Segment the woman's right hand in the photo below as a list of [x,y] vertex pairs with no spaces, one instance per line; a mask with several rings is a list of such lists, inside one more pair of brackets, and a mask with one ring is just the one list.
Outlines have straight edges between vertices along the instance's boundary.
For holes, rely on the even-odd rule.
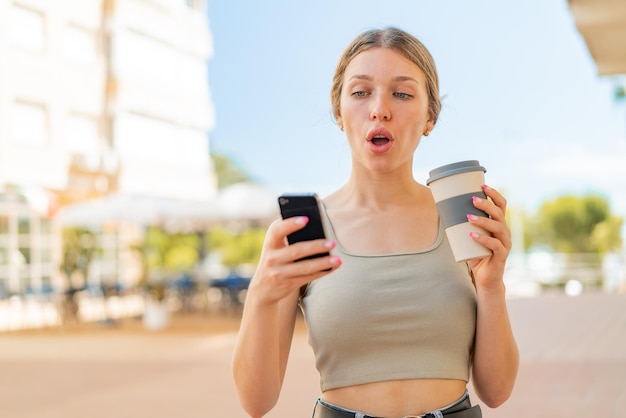
[[308,220],[305,216],[275,220],[267,231],[257,269],[249,285],[244,306],[240,328],[233,355],[233,375],[242,406],[251,417],[263,417],[277,402],[284,378],[296,319],[296,306],[300,288],[310,282],[327,274],[341,265],[339,257],[330,255],[311,259],[296,261],[304,257],[329,252],[336,246],[335,242],[323,239],[299,242],[289,245],[286,238],[291,233],[303,228]]
[[253,294],[259,303],[276,303],[292,294],[306,284],[327,274],[341,265],[341,259],[337,256],[332,255],[297,261],[301,258],[317,254],[329,252],[337,245],[335,241],[322,239],[300,242],[288,245],[286,236],[305,227],[308,221],[308,217],[298,216],[290,218],[276,220],[268,228],[258,266],[248,290],[249,297]]

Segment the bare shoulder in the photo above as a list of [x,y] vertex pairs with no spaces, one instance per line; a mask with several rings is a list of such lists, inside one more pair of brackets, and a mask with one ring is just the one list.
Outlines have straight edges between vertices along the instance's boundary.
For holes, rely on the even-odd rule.
[[326,196],[325,196],[321,199],[326,209],[332,209],[343,206],[341,204],[342,198],[341,193],[341,189],[339,189]]

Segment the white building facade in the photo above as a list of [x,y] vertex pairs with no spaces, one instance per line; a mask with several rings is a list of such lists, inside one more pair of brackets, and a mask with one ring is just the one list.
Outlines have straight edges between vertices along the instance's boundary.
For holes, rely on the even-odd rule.
[[87,199],[114,194],[200,201],[214,197],[217,191],[216,177],[210,160],[208,134],[214,124],[214,112],[208,81],[208,61],[212,55],[212,39],[208,21],[206,0],[0,0],[0,296],[59,287],[60,230],[54,221],[54,213],[60,206]]
[[202,3],[179,0],[155,0],[151,1],[127,0],[110,2],[112,6],[106,12],[105,24],[109,38],[110,58],[108,62],[109,84],[106,112],[111,116],[113,145],[122,165],[117,183],[121,193],[201,200],[216,193],[216,179],[210,164],[207,134],[214,125],[214,111],[209,91],[207,63],[212,54],[212,44],[205,7]]

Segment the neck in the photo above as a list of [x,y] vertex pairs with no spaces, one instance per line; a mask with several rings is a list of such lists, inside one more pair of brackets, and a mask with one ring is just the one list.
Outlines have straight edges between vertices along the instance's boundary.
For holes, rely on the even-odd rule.
[[347,207],[354,206],[362,208],[367,208],[375,210],[383,210],[395,206],[411,205],[429,196],[424,193],[429,190],[414,180],[412,174],[401,176],[391,173],[380,173],[373,175],[369,174],[365,175],[353,172],[349,180],[337,193],[342,207]]

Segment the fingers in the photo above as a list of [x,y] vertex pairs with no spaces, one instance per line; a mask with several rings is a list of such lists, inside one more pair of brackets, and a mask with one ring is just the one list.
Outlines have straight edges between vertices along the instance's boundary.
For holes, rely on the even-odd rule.
[[327,253],[335,247],[336,243],[330,240],[320,239],[298,242],[288,246],[286,238],[288,235],[305,227],[308,222],[308,218],[304,215],[275,221],[268,228],[265,245],[267,251],[285,249],[276,253],[275,260],[277,264],[281,264],[295,261],[319,254]]
[[329,253],[336,247],[336,242],[329,240],[313,240],[300,242],[290,245],[282,249],[274,251],[272,258],[268,260],[268,264],[276,266],[284,266],[283,273],[290,276],[307,276],[337,267],[342,263],[338,256],[333,256]]
[[[251,290],[261,295],[261,299],[273,303],[279,301],[298,289],[312,281],[320,278],[341,266],[341,259],[328,253],[335,245],[334,241],[315,240],[318,242],[301,242],[278,249],[267,249],[263,255],[251,284]],[[305,254],[311,255],[310,252],[298,247],[320,248],[329,255],[296,261],[300,255]]]
[[273,222],[267,230],[266,245],[272,248],[281,248],[287,245],[285,237],[290,234],[305,227],[309,219],[305,216],[298,216],[285,219],[279,219]]
[[501,238],[500,236],[493,234],[494,235],[480,234],[476,232],[471,232],[470,235],[473,240],[481,244],[492,251],[495,254],[502,254],[507,255],[511,245],[510,239],[506,238]]
[[340,257],[328,254],[320,257],[316,257],[297,261],[286,265],[284,273],[299,280],[303,280],[307,282],[311,281],[323,276],[334,269],[335,269],[341,265],[341,261]]
[[484,211],[492,218],[499,220],[504,220],[506,212],[507,202],[505,198],[498,192],[494,189],[486,185],[483,185],[483,190],[489,199],[486,201],[478,197],[474,197],[474,203],[476,207]]
[[286,236],[306,225],[306,219],[289,218],[284,220],[277,220],[269,227],[259,263],[250,285],[249,292],[254,294],[257,299],[266,303],[275,303],[291,294],[310,282],[324,276],[341,265],[341,258],[330,254],[337,244],[333,241],[322,239],[295,243],[291,245],[287,244]]
[[308,221],[308,217],[294,217],[275,221],[268,229],[266,240],[261,261],[263,265],[282,277],[288,277],[309,280],[320,277],[341,264],[340,258],[329,254],[336,245],[336,241],[320,239],[299,242],[289,245],[285,236],[305,227]]
[[511,246],[510,232],[505,219],[507,202],[505,198],[495,190],[485,185],[482,187],[489,199],[483,199],[479,197],[474,197],[473,202],[475,207],[483,211],[489,215],[490,218],[468,215],[468,221],[473,224],[489,232],[491,236],[473,233],[472,238],[482,244],[494,251],[498,251],[501,249],[509,250]]

